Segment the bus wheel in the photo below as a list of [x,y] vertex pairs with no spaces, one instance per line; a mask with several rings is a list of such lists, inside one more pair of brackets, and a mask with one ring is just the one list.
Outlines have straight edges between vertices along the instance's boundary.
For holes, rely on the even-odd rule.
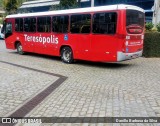
[[61,58],[64,63],[72,63],[73,61],[73,53],[71,48],[69,47],[63,47],[61,51]]
[[21,43],[18,43],[16,46],[17,52],[21,55],[25,54],[24,53],[23,50]]

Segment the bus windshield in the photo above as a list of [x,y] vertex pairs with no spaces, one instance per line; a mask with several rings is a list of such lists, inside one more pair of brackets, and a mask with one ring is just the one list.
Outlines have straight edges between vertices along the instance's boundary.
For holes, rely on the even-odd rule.
[[132,34],[136,33],[134,34],[141,33],[143,32],[144,24],[144,13],[136,10],[127,10],[126,13],[126,22],[127,32],[130,33],[134,33]]

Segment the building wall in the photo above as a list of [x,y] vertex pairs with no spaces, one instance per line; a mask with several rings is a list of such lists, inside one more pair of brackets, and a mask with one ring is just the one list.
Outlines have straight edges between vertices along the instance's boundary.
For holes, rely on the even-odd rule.
[[118,4],[128,4],[137,6],[143,8],[145,11],[146,22],[151,22],[152,20],[153,13],[152,8],[154,5],[154,0],[95,0],[95,6],[109,5]]
[[[135,5],[140,7],[144,9],[145,11],[146,9],[146,21],[149,22],[147,21],[152,21],[153,11],[151,9],[154,4],[154,0],[94,0],[94,6],[112,5],[115,4],[126,4]],[[46,6],[32,7],[26,8],[20,7],[19,11],[20,13],[25,9],[30,12],[34,12],[47,11],[50,9],[51,5]],[[91,0],[81,0],[81,7],[90,7],[91,5]],[[38,6],[39,4],[38,0],[36,0],[35,3],[37,3]],[[35,0],[26,0],[29,1],[33,1]],[[59,0],[52,0],[55,1],[61,1]],[[45,1],[48,1],[46,0],[42,1],[46,3]],[[93,3],[93,0],[92,1]],[[23,7],[23,4],[22,5]]]
[[151,9],[154,4],[154,0],[95,0],[95,6],[105,5],[120,4],[129,4],[138,6],[144,9],[148,9],[146,10]]
[[155,24],[155,25],[159,23],[160,23],[160,0],[155,0],[154,6],[153,9],[153,24]]

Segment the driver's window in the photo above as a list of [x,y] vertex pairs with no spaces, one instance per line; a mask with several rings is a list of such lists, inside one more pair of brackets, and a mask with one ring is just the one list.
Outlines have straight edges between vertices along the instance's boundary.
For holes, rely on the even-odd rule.
[[12,32],[12,24],[11,23],[7,23],[6,26],[6,35],[7,33],[11,34]]

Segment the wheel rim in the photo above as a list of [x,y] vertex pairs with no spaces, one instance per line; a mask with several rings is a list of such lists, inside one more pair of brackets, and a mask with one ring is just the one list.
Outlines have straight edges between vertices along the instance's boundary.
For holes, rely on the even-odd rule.
[[18,52],[22,53],[22,45],[19,45],[18,48]]
[[68,62],[69,62],[69,61],[71,58],[71,52],[67,50],[66,49],[63,53],[63,59]]

